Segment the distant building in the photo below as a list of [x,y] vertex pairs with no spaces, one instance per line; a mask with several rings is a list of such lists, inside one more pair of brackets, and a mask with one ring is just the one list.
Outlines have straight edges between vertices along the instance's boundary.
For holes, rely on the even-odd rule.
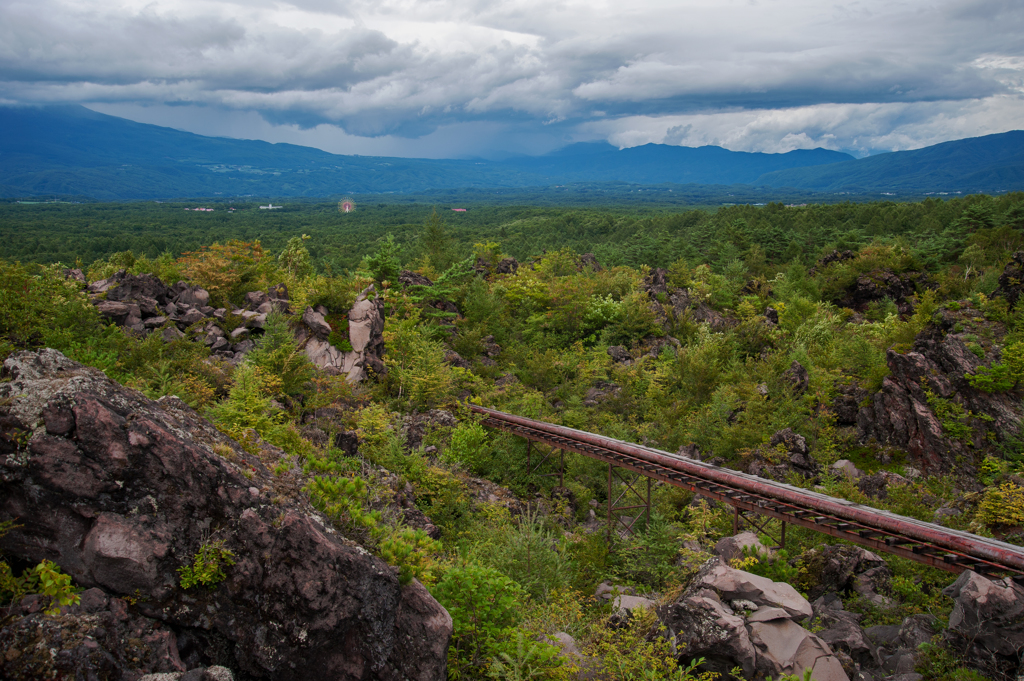
[[259,206],[260,211],[261,210],[274,210],[283,208],[283,206],[275,206],[271,203],[267,204],[269,205],[263,206],[264,205]]
[[463,208],[452,208],[451,210],[454,212],[466,212],[467,209]]

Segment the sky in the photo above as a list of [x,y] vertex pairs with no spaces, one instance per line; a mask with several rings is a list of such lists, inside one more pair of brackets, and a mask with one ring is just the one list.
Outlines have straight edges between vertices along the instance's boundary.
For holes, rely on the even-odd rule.
[[100,112],[202,134],[300,144],[344,154],[453,158],[540,154],[580,141],[606,141],[619,147],[656,143],[776,153],[823,146],[861,156],[1024,128],[1024,0],[616,0],[244,0],[4,0],[0,5],[0,105],[81,104]]

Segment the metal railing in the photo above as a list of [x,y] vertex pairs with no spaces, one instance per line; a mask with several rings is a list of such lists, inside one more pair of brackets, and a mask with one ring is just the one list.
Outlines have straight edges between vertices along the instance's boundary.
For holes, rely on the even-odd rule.
[[[611,498],[612,468],[628,469],[646,477],[689,490],[699,495],[728,504],[734,508],[736,521],[741,513],[782,520],[782,543],[786,524],[792,524],[843,539],[862,546],[900,556],[955,573],[969,569],[990,576],[1010,574],[1015,580],[1024,580],[1024,549],[1007,543],[903,516],[643,446],[470,404],[470,410],[484,416],[483,424],[565,451],[574,452],[609,464],[608,524],[612,528],[614,504]],[[651,506],[647,492],[647,510]]]

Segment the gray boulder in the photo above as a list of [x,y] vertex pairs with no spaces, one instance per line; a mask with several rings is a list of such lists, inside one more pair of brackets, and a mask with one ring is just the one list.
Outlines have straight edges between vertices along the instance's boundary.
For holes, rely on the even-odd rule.
[[760,541],[755,533],[747,531],[730,537],[724,537],[717,542],[713,550],[714,554],[719,556],[728,565],[732,560],[743,558],[744,549],[758,555],[766,555],[770,552]]
[[694,583],[719,593],[724,600],[742,599],[751,601],[759,606],[777,607],[786,611],[790,617],[798,619],[810,618],[813,613],[810,603],[797,592],[791,585],[773,581],[767,578],[726,566],[722,563],[720,558],[714,558],[705,569],[701,569]]

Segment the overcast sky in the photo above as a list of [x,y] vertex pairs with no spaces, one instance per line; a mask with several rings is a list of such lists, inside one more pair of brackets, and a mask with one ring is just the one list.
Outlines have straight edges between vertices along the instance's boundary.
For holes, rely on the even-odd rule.
[[541,153],[577,141],[606,140],[622,148],[652,142],[692,146],[715,144],[736,150],[778,152],[819,146],[863,155],[1024,128],[1024,0],[615,0],[296,0],[287,3],[268,0],[1,0],[0,5],[0,104],[79,103],[98,111],[204,134],[293,142],[341,153],[433,157]]

